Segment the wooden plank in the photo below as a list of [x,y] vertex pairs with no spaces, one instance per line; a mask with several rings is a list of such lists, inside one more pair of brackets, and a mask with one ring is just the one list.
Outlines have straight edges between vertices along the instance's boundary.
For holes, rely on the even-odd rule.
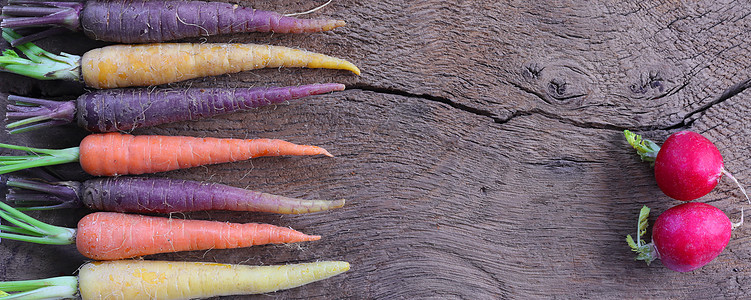
[[[206,40],[268,43],[303,48],[347,58],[362,68],[363,77],[329,70],[274,69],[189,81],[175,86],[255,86],[337,82],[348,84],[347,91],[207,120],[178,123],[138,130],[133,133],[247,138],[266,137],[322,146],[337,157],[266,158],[151,175],[211,181],[302,198],[346,198],[347,206],[335,211],[299,216],[214,212],[185,214],[187,218],[245,222],[266,222],[324,236],[321,241],[290,246],[273,246],[154,255],[145,258],[253,264],[270,264],[334,259],[350,261],[352,270],[341,276],[293,290],[271,294],[281,298],[531,298],[684,298],[745,297],[751,274],[748,225],[735,230],[728,248],[709,265],[687,274],[674,273],[657,262],[650,266],[635,261],[623,238],[635,232],[638,210],[643,204],[653,208],[654,216],[679,202],[665,197],[655,185],[650,166],[641,162],[622,138],[622,129],[633,129],[659,142],[676,130],[694,130],[713,140],[725,157],[726,167],[743,182],[751,183],[749,165],[749,91],[749,4],[741,1],[716,2],[560,1],[336,1],[313,16],[332,16],[348,20],[348,25],[333,32],[297,36],[254,34],[214,37]],[[70,274],[85,260],[71,246],[36,246],[5,240],[0,243],[0,279],[38,278]],[[61,98],[83,92],[82,86],[55,82],[42,83],[1,73],[0,91]],[[73,147],[86,134],[71,126],[46,132],[13,136],[1,133],[1,140],[43,147]],[[717,206],[737,221],[744,201],[734,184],[723,178],[715,191],[700,200]],[[41,43],[46,47],[78,53],[102,45],[73,34]],[[73,227],[86,210],[34,213],[48,222]],[[256,1],[255,6],[289,12],[311,5],[304,1]],[[86,177],[73,165],[60,168],[73,179]]]

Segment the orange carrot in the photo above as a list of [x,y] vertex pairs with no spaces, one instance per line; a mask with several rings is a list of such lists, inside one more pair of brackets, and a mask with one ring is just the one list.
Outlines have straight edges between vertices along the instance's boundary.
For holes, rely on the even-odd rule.
[[86,216],[79,221],[77,230],[76,243],[78,251],[87,257],[98,260],[114,260],[158,253],[212,249],[225,249],[247,247],[255,245],[291,243],[318,240],[321,236],[310,236],[291,229],[267,224],[259,224],[249,223],[243,224],[196,220],[187,220],[106,212],[98,212]]
[[37,243],[62,245],[75,243],[79,251],[86,257],[97,260],[116,260],[160,253],[199,250],[239,248],[265,244],[277,244],[319,240],[321,236],[307,235],[289,228],[265,224],[248,223],[244,224],[197,220],[190,220],[106,212],[99,212],[87,215],[79,221],[77,229],[54,226],[35,220],[0,201],[0,217],[17,226],[0,225],[0,238],[5,238]]
[[80,145],[80,163],[84,170],[90,174],[95,175],[113,176],[123,174],[138,174],[158,172],[218,163],[238,161],[263,156],[302,155],[316,155],[321,154],[331,156],[327,151],[319,147],[293,144],[285,141],[272,139],[234,139],[200,138],[180,136],[136,136],[117,133],[106,133],[89,135],[83,139]]
[[25,157],[21,156],[0,157],[0,174],[6,173],[28,168],[79,161],[85,172],[97,176],[110,176],[159,172],[210,164],[239,161],[262,156],[305,155],[320,155],[333,156],[321,147],[295,144],[277,139],[236,139],[200,138],[181,136],[136,136],[112,132],[114,133],[92,134],[84,138],[79,147],[56,150],[33,148],[4,144],[0,144],[1,148],[24,150],[34,154]]

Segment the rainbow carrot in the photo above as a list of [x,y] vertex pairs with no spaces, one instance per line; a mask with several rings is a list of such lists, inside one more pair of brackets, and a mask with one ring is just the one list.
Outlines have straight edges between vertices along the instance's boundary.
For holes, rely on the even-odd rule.
[[[91,50],[80,56],[63,53],[56,55],[46,51],[29,42],[17,46],[29,59],[22,58],[12,49],[5,50],[0,57],[0,70],[43,80],[63,79],[62,80],[82,81],[89,87],[100,89],[136,86],[150,86],[182,81],[195,78],[233,73],[263,68],[294,67],[337,69],[348,70],[358,75],[360,71],[355,65],[345,60],[307,51],[278,46],[246,44],[206,43],[175,43],[128,45],[113,45]],[[22,37],[9,29],[3,29],[3,38],[10,42]]]
[[80,220],[76,229],[50,225],[34,219],[4,203],[0,202],[0,217],[17,226],[0,225],[0,238],[4,238],[43,244],[67,245],[75,243],[79,252],[89,258],[97,260],[116,260],[160,253],[200,250],[241,248],[257,245],[291,243],[319,240],[320,236],[307,235],[289,228],[265,224],[247,223],[243,224],[200,220],[188,220],[107,212],[100,212],[89,214]]
[[243,189],[220,184],[162,178],[120,176],[90,179],[83,182],[66,181],[48,182],[18,178],[14,176],[8,176],[6,183],[8,190],[6,201],[20,206],[18,210],[38,210],[87,207],[95,210],[144,213],[165,213],[214,210],[248,211],[290,214],[312,213],[342,207],[346,200],[307,200],[291,198]]
[[12,292],[19,292],[12,295],[13,299],[60,299],[75,298],[77,293],[84,300],[124,300],[155,299],[162,300],[206,298],[210,297],[251,294],[263,294],[293,288],[335,276],[349,270],[349,263],[341,261],[325,261],[309,263],[269,266],[254,266],[196,262],[183,262],[132,260],[93,262],[84,264],[79,270],[79,277],[67,276],[34,280],[0,282],[0,288]]
[[0,143],[0,148],[6,148],[26,151],[33,154],[25,156],[0,156],[0,174],[36,167],[76,162],[80,163],[84,171],[95,176],[111,176],[160,172],[211,164],[239,161],[264,156],[303,155],[324,155],[332,157],[331,153],[317,146],[299,145],[276,139],[234,139],[200,138],[181,136],[136,136],[118,133],[106,133],[102,134],[92,134],[85,137],[78,147],[56,150],[26,147]]
[[81,127],[93,132],[129,131],[137,128],[187,120],[196,120],[223,114],[249,110],[271,104],[278,104],[286,101],[329,92],[345,90],[342,84],[330,83],[298,86],[263,88],[189,88],[185,89],[163,88],[141,88],[96,90],[88,92],[72,101],[54,101],[9,95],[6,115],[8,120],[17,120],[6,125],[11,134],[24,132],[47,127],[63,125],[75,122]]
[[122,43],[135,43],[158,42],[186,38],[248,32],[298,33],[326,31],[346,25],[344,21],[327,19],[301,19],[284,16],[274,12],[259,10],[224,2],[162,0],[154,1],[135,0],[131,1],[89,0],[85,2],[10,0],[2,9],[3,19],[0,25],[4,28],[49,27],[53,29],[34,34],[28,41],[56,34],[60,31],[55,29],[62,27],[72,31],[81,31],[87,36],[93,39]]

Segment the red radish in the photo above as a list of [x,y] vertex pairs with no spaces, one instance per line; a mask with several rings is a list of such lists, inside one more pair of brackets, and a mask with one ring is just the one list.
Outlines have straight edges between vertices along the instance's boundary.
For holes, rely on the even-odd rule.
[[751,202],[745,190],[735,178],[725,169],[722,157],[718,150],[713,143],[698,133],[687,131],[682,131],[672,134],[661,147],[654,143],[626,130],[624,133],[629,143],[637,150],[643,161],[653,162],[657,184],[666,195],[676,200],[689,201],[699,198],[707,194],[715,188],[723,174],[736,183],[746,198]]
[[655,177],[658,185],[665,194],[674,199],[685,201],[694,200],[707,194],[716,187],[724,171],[723,158],[714,144],[700,134],[688,131],[682,131],[671,135],[664,143],[655,160]]
[[705,203],[691,202],[675,206],[667,210],[657,218],[652,233],[652,243],[643,244],[640,238],[646,231],[649,209],[645,205],[641,211],[639,219],[639,228],[636,243],[629,234],[626,239],[633,251],[639,253],[636,260],[644,260],[648,264],[652,261],[659,258],[666,267],[676,272],[688,272],[699,268],[707,264],[719,255],[727,245],[731,235],[731,230],[738,224],[732,224],[726,215],[720,209]]

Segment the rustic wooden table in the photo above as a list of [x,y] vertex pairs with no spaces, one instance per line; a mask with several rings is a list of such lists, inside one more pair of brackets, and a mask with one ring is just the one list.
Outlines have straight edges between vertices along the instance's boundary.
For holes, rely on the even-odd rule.
[[[216,182],[302,198],[347,198],[347,206],[334,211],[296,216],[246,213],[208,212],[185,214],[185,218],[270,223],[324,236],[320,241],[290,246],[273,246],[154,255],[144,259],[207,261],[256,265],[343,259],[353,264],[350,272],[318,283],[256,298],[385,299],[430,297],[476,299],[519,298],[746,298],[751,284],[751,232],[748,225],[735,230],[725,251],[709,265],[689,273],[675,273],[656,262],[650,266],[635,261],[623,238],[635,231],[638,208],[648,204],[656,215],[679,202],[665,197],[655,184],[652,171],[626,143],[621,132],[627,128],[660,142],[677,130],[695,130],[715,142],[725,159],[726,168],[751,187],[749,104],[751,33],[751,3],[740,1],[366,1],[338,0],[312,15],[345,19],[348,25],[331,32],[299,35],[242,34],[205,39],[209,41],[253,42],[302,48],[349,59],[363,70],[361,78],[344,71],[293,69],[262,70],[179,83],[173,86],[261,86],[337,82],[347,84],[347,90],[244,113],[136,130],[135,134],[187,135],[200,137],[275,138],[325,147],[337,157],[265,158],[151,175]],[[27,279],[73,274],[85,260],[73,246],[43,246],[5,240],[0,243],[0,280]],[[0,92],[58,99],[74,98],[85,90],[76,83],[41,82],[1,73]],[[11,136],[0,132],[1,141],[51,148],[75,146],[86,133],[73,126]],[[699,200],[719,207],[733,220],[739,219],[743,195],[725,178],[713,192]],[[79,54],[101,45],[75,33],[38,43],[45,48]],[[238,1],[257,8],[287,12],[307,10],[321,3],[286,1]],[[73,227],[88,210],[33,213],[49,223]],[[75,164],[56,168],[72,179],[87,178]]]

